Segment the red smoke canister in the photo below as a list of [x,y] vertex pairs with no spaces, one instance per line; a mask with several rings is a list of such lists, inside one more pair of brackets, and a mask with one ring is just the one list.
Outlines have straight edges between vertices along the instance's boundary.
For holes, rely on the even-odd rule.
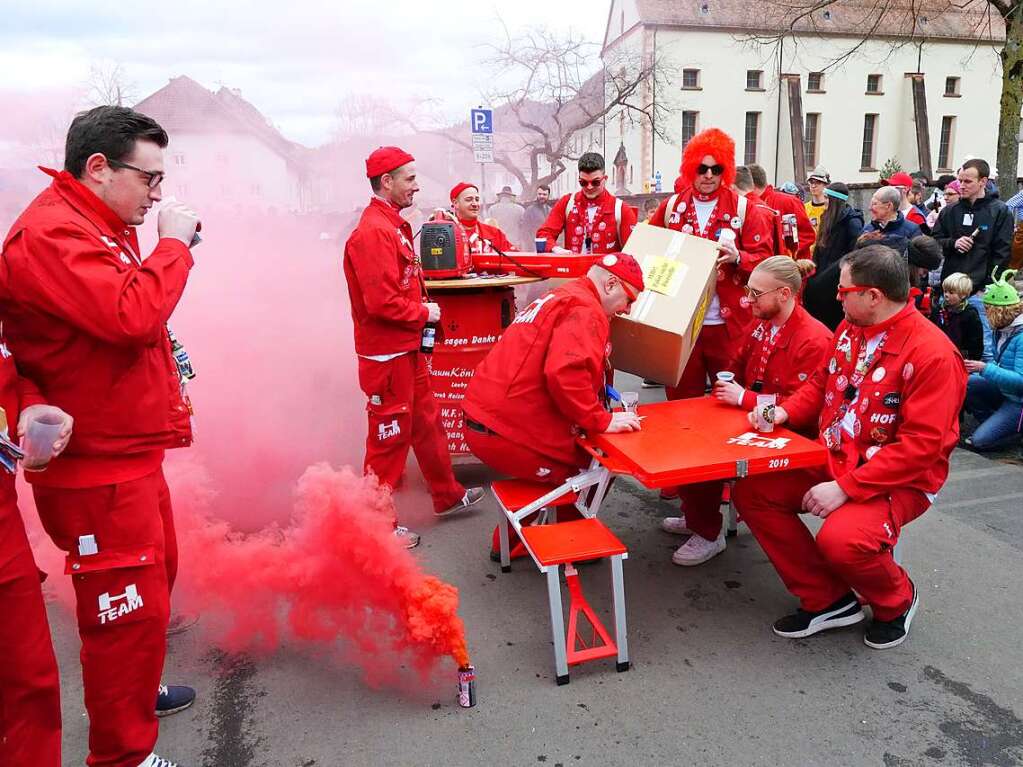
[[473,664],[458,668],[458,701],[460,706],[465,708],[474,707],[477,701],[476,696],[476,687],[475,670]]

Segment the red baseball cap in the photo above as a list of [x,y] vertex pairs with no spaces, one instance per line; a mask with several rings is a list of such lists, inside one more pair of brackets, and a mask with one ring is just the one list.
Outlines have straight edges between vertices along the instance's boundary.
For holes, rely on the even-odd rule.
[[461,193],[463,191],[470,188],[477,189],[478,192],[478,188],[475,184],[464,182],[460,182],[453,187],[450,191],[450,200],[453,202]]
[[625,253],[612,253],[602,257],[594,264],[615,275],[638,293],[642,292],[645,288],[642,270],[638,263],[633,256]]
[[892,186],[901,187],[907,189],[911,188],[914,180],[907,172],[899,172],[892,175],[888,178],[881,181],[882,186]]
[[377,147],[366,160],[366,172],[368,178],[373,178],[392,171],[414,160],[412,155],[396,146]]

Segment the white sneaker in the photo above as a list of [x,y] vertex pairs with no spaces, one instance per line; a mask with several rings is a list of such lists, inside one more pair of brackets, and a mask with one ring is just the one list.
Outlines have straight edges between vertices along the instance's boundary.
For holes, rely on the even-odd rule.
[[153,753],[138,766],[141,767],[178,767],[178,765]]
[[403,526],[399,526],[394,529],[394,535],[398,540],[400,545],[407,549],[412,549],[419,545],[420,541],[420,535]]
[[682,566],[694,566],[704,563],[725,550],[726,546],[723,530],[715,540],[707,540],[698,535],[694,534],[672,554],[672,563]]
[[686,527],[685,515],[677,517],[668,517],[661,520],[661,529],[668,533],[676,535],[692,535],[693,531]]

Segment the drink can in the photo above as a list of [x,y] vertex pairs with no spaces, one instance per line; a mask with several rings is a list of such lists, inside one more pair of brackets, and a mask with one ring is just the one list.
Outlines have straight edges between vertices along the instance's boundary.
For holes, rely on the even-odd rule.
[[759,432],[773,432],[774,428],[774,419],[777,400],[776,394],[757,394],[756,417],[756,427]]
[[458,668],[458,701],[460,706],[466,708],[473,707],[477,704],[476,693],[476,687],[475,670],[473,664]]

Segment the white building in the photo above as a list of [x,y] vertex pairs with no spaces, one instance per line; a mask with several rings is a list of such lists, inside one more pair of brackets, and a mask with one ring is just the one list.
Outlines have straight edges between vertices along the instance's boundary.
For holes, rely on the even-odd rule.
[[655,140],[650,125],[632,126],[612,115],[605,126],[604,151],[609,163],[622,145],[629,161],[625,183],[633,193],[642,191],[643,181],[661,172],[667,192],[677,174],[682,147],[695,132],[708,127],[722,128],[736,140],[738,164],[760,163],[773,181],[802,180],[813,166],[824,165],[834,179],[856,184],[876,182],[881,165],[893,158],[908,172],[922,171],[932,178],[955,170],[967,155],[985,158],[994,166],[999,109],[1001,70],[997,52],[1005,33],[997,13],[991,21],[976,9],[960,10],[943,2],[915,2],[915,11],[897,9],[853,54],[836,64],[837,59],[861,42],[872,25],[873,6],[842,0],[821,9],[797,24],[795,33],[775,47],[750,43],[748,35],[781,28],[782,10],[775,2],[741,3],[736,0],[612,0],[604,43],[605,62],[622,48],[663,59],[679,73],[676,82],[649,95],[671,109],[670,141]]

